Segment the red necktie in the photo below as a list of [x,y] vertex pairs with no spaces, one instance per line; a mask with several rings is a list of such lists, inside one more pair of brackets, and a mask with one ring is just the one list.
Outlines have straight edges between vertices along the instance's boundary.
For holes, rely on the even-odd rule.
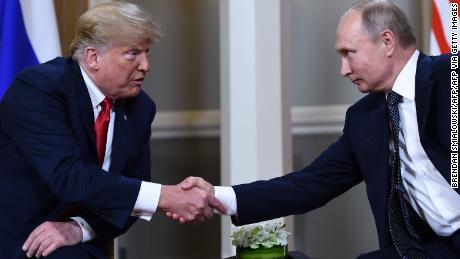
[[100,104],[101,106],[101,110],[99,113],[95,123],[96,143],[99,165],[102,166],[104,161],[105,151],[107,139],[107,133],[108,127],[110,120],[110,111],[112,104],[112,100],[106,97]]

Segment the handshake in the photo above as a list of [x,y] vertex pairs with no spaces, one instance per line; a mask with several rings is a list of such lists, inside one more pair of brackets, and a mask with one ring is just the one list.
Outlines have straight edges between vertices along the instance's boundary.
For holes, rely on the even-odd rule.
[[[188,177],[177,185],[162,185],[158,206],[158,208],[164,211],[168,217],[180,223],[186,223],[203,222],[212,218],[215,211],[223,214],[227,214],[227,210],[214,195],[214,186],[199,177]],[[83,241],[83,228],[75,221],[57,222],[46,221],[33,230],[21,248],[26,252],[27,257],[31,257],[35,255],[36,257],[47,256],[60,247],[76,245]]]
[[214,213],[227,214],[227,209],[214,195],[214,186],[199,177],[188,177],[177,185],[162,185],[161,193],[159,200],[158,207],[164,211],[168,217],[182,224],[186,223],[203,222],[212,218]]

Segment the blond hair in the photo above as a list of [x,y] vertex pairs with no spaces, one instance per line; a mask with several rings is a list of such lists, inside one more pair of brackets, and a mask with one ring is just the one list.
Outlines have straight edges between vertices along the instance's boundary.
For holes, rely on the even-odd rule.
[[113,43],[120,44],[127,44],[131,42],[140,42],[149,41],[151,44],[158,40],[161,35],[160,29],[147,13],[135,4],[123,2],[112,2],[97,6],[87,11],[78,19],[77,32],[70,46],[70,51],[73,59],[80,62],[84,54],[84,50],[88,47],[106,47]]

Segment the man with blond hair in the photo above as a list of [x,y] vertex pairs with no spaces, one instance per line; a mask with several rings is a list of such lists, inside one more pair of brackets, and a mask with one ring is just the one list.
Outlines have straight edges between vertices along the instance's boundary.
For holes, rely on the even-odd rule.
[[76,36],[71,45],[72,58],[57,58],[48,62],[25,70],[18,74],[0,104],[0,206],[0,258],[44,257],[49,258],[107,258],[106,245],[115,237],[125,232],[139,217],[148,221],[157,209],[181,215],[188,222],[203,221],[212,217],[213,209],[225,210],[212,194],[199,189],[184,190],[177,186],[167,186],[149,182],[150,176],[150,142],[151,126],[155,113],[155,104],[140,88],[150,68],[148,58],[150,47],[159,37],[159,29],[147,14],[134,4],[115,2],[98,6],[88,11],[80,17]]

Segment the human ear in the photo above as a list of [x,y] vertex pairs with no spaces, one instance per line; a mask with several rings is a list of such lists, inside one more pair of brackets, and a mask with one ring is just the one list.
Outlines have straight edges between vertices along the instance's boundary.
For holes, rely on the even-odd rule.
[[391,57],[393,54],[395,50],[396,40],[395,36],[393,32],[389,30],[385,30],[382,32],[380,37],[382,41],[382,45],[385,52],[388,57]]
[[84,51],[84,59],[89,68],[90,68],[96,71],[99,69],[99,61],[98,52],[95,48],[91,47],[87,47]]

